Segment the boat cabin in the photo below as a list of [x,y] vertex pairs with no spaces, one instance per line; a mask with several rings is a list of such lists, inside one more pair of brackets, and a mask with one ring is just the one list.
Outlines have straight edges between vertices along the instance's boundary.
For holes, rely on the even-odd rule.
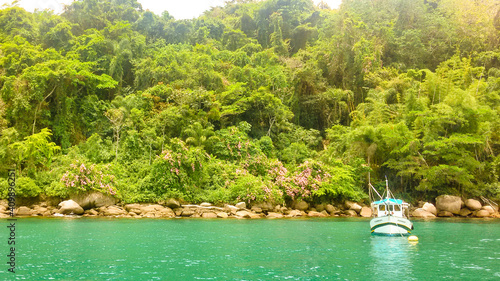
[[409,204],[399,199],[386,198],[382,200],[373,202],[372,207],[373,213],[378,217],[389,216],[402,217],[406,217],[408,210]]

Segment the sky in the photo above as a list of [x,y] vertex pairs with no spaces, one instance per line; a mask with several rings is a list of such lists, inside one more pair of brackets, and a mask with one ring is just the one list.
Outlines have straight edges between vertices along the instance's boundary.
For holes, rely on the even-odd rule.
[[[223,6],[226,0],[148,0],[137,0],[141,3],[144,10],[149,10],[160,16],[164,10],[168,11],[170,15],[177,19],[188,19],[195,18],[201,15],[204,11],[208,10],[212,7],[219,6]],[[32,12],[36,9],[42,10],[47,9],[53,10],[57,13],[61,12],[64,4],[70,4],[74,0],[18,0],[18,6],[22,7],[28,11]],[[341,0],[322,0],[326,3],[332,8],[337,8],[340,4]],[[12,0],[0,0],[0,7],[4,4],[9,4],[13,2]],[[318,4],[321,0],[312,0]]]

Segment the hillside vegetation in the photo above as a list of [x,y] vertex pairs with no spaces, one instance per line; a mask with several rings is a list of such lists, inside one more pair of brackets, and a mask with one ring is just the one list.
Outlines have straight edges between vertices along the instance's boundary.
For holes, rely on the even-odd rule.
[[386,175],[394,191],[408,200],[430,199],[442,194],[500,199],[500,4],[494,0],[461,1],[447,0],[344,0],[339,9],[333,10],[324,4],[315,6],[311,0],[228,1],[224,7],[213,8],[194,20],[177,20],[166,12],[160,15],[145,11],[136,0],[81,0],[73,2],[59,16],[50,11],[27,12],[20,7],[4,7],[0,12],[0,187],[4,199],[7,194],[7,169],[16,166],[18,197],[52,196],[67,197],[73,192],[95,190],[115,196],[124,202],[153,202],[173,198],[194,202],[228,203],[269,201],[279,204],[301,199],[311,202],[366,199],[368,173],[374,186],[382,188]]

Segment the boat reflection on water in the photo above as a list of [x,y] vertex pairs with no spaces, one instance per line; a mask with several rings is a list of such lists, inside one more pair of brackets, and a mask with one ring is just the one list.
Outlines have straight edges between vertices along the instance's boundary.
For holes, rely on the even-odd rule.
[[371,236],[370,242],[371,246],[370,256],[374,262],[372,266],[373,280],[416,280],[413,270],[413,264],[414,256],[418,254],[418,244],[409,243],[406,237]]

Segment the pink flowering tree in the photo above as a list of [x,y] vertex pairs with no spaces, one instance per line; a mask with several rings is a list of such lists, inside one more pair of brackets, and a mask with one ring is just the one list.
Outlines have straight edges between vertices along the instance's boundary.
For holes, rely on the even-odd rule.
[[70,168],[62,175],[61,181],[68,189],[83,192],[92,190],[115,196],[117,192],[115,176],[107,172],[109,169],[109,164],[105,165],[98,165],[94,164],[88,165],[77,160],[77,161],[70,165]]
[[153,163],[151,176],[146,183],[144,187],[155,194],[158,198],[169,197],[179,197],[188,200],[194,200],[193,194],[197,194],[202,187],[204,176],[205,165],[211,157],[200,147],[187,146],[185,142],[179,139],[172,139],[169,147],[164,149],[157,157]]
[[299,200],[314,201],[338,199],[359,199],[363,197],[363,193],[356,184],[354,172],[350,167],[341,163],[335,163],[335,165],[328,165],[318,161],[309,160],[298,166],[294,171],[289,171],[279,160],[272,163],[269,172],[269,176],[274,184],[283,190],[285,197],[290,200]]

